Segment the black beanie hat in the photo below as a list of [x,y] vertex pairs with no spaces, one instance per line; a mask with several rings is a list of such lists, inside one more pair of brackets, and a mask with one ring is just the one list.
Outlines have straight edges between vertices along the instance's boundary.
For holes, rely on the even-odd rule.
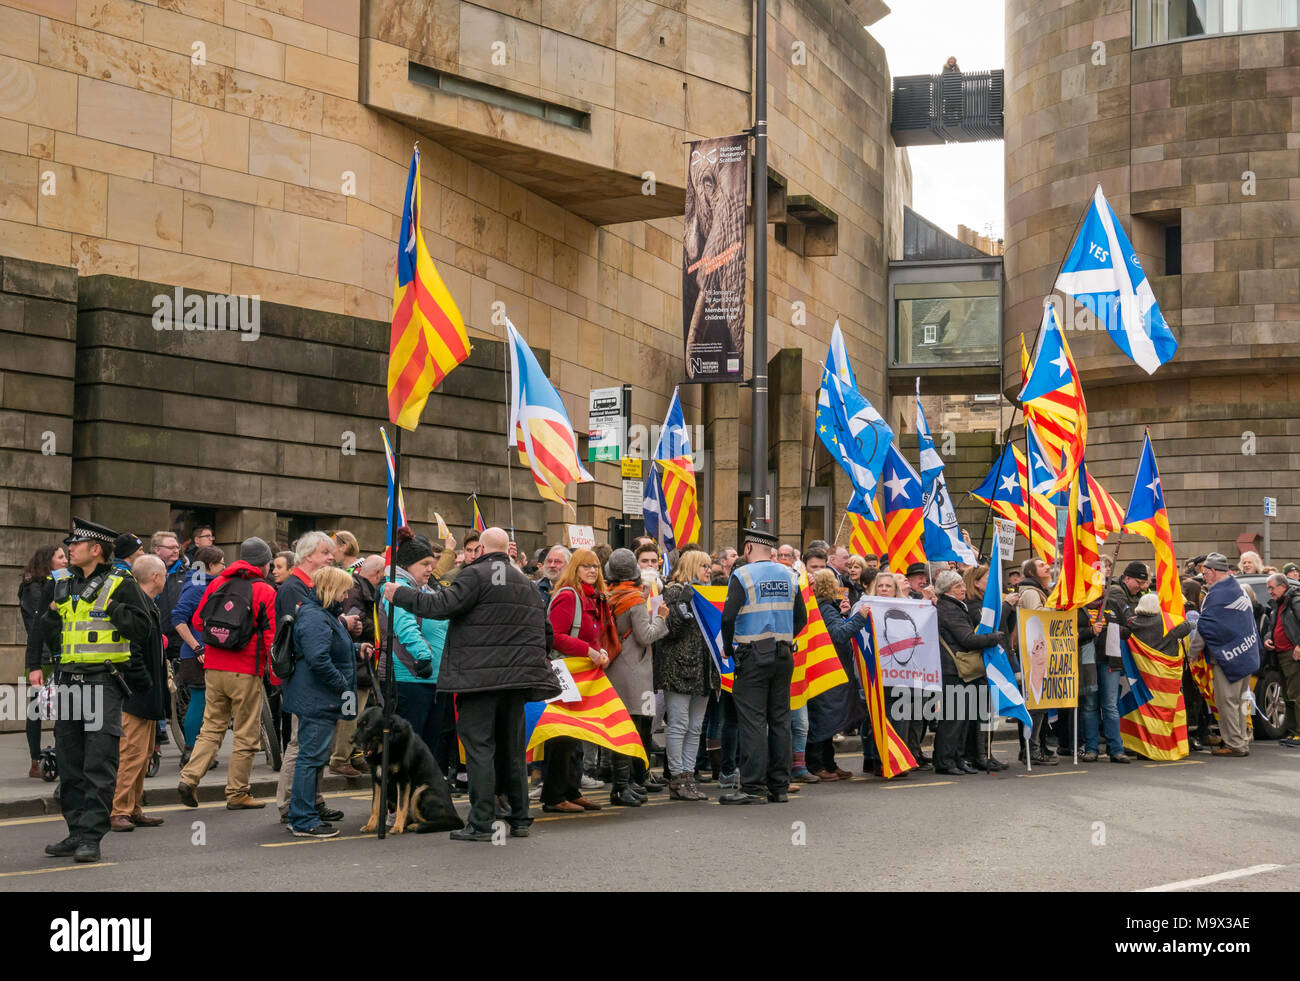
[[409,527],[403,526],[398,530],[397,566],[404,568],[408,567],[421,560],[434,554],[432,546],[426,537],[414,534]]

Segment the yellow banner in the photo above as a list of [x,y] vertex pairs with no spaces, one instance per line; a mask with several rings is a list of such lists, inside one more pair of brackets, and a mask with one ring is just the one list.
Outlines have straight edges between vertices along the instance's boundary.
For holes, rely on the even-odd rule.
[[1021,609],[1017,612],[1019,649],[1026,707],[1031,710],[1074,707],[1078,701],[1077,611],[1026,610]]

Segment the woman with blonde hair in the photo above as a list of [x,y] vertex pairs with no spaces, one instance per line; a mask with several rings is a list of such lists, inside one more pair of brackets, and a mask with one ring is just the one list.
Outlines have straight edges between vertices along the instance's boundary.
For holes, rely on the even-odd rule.
[[681,556],[663,593],[663,608],[667,616],[667,635],[656,647],[654,662],[654,687],[665,692],[666,718],[666,752],[670,776],[669,791],[673,799],[696,801],[709,799],[697,786],[695,765],[701,733],[711,697],[717,697],[721,690],[720,674],[705,643],[694,614],[692,596],[694,584],[707,585],[711,580],[713,560],[704,552],[688,552]]
[[327,762],[337,720],[356,715],[356,665],[358,654],[370,657],[372,644],[355,644],[339,617],[342,602],[353,584],[351,576],[342,570],[327,565],[313,572],[314,589],[307,593],[297,611],[292,635],[297,667],[284,683],[283,708],[297,717],[298,754],[293,778],[288,817],[291,833],[297,837],[326,838],[337,836],[338,829],[320,819],[316,803],[317,785],[321,771]]
[[[851,779],[851,774],[837,765],[835,758],[834,734],[860,726],[865,716],[854,685],[838,685],[814,697],[808,702],[809,726],[807,749],[807,768],[823,782]],[[817,571],[812,578],[813,593],[826,628],[847,677],[852,678],[856,676],[851,639],[866,626],[866,614],[861,612],[851,615],[847,591],[834,571],[828,568]]]
[[[593,549],[577,548],[553,587],[548,614],[553,631],[554,650],[564,657],[586,657],[597,667],[606,668],[619,647],[600,562]],[[583,743],[571,737],[554,737],[545,743],[546,774],[541,795],[543,810],[547,812],[576,813],[585,810],[600,810],[602,806],[584,797],[581,787]]]

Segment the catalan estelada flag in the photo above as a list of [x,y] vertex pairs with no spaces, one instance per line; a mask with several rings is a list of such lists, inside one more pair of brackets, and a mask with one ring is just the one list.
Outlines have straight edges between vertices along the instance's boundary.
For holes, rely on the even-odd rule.
[[1175,624],[1185,619],[1185,605],[1160,478],[1148,430],[1123,525],[1126,529],[1144,537],[1152,544],[1155,553],[1157,593],[1162,611],[1173,616]]
[[1061,610],[1076,609],[1091,603],[1103,594],[1105,586],[1103,573],[1092,565],[1099,560],[1099,548],[1095,527],[1093,507],[1089,495],[1080,487],[1087,484],[1086,464],[1080,459],[1078,470],[1070,486],[1069,518],[1062,546],[1062,569],[1056,584],[1046,601],[1047,606]]
[[732,659],[726,655],[722,637],[721,620],[728,590],[728,586],[711,586],[693,585],[692,608],[706,646],[720,675],[722,690],[732,692],[734,680],[734,664]]
[[657,542],[662,555],[685,544],[700,540],[701,524],[698,514],[696,483],[693,474],[692,449],[678,390],[675,389],[655,448],[650,471],[646,476],[643,513],[646,534]]
[[476,495],[472,496],[473,518],[473,530],[480,533],[485,530],[485,524],[478,506]]
[[[1014,521],[1020,534],[1029,540],[1030,530],[1025,503],[1031,497],[1027,488],[1027,470],[1024,457],[1018,446],[1009,443],[984,480],[970,492],[972,497],[991,506],[993,511],[1004,519]],[[1032,495],[1033,549],[1047,562],[1054,563],[1056,555],[1055,543],[1056,531],[1055,508],[1044,495]]]
[[1124,510],[1094,477],[1089,471],[1087,478],[1088,495],[1091,501],[1097,538],[1099,545],[1111,534],[1122,530],[1124,522]]
[[886,555],[888,550],[883,513],[882,487],[878,484],[875,499],[872,503],[873,515],[860,515],[850,511],[846,512],[850,526],[850,552],[862,556],[873,555],[880,557]]
[[887,780],[917,767],[916,761],[889,721],[887,705],[881,679],[878,651],[875,643],[873,617],[868,613],[866,626],[852,639],[852,643],[875,742],[881,761],[882,774]]
[[673,528],[674,539],[678,547],[699,540],[701,527],[697,509],[697,493],[691,458],[657,460],[666,511]]
[[[1134,670],[1141,681],[1122,697],[1120,702],[1122,742],[1126,748],[1153,760],[1168,761],[1181,759],[1189,755],[1185,705],[1181,686],[1183,666],[1182,652],[1170,657],[1150,647],[1132,634],[1128,640],[1128,655],[1125,666],[1132,679]],[[1166,632],[1173,629],[1184,617],[1162,613]]]
[[884,501],[884,520],[890,570],[896,573],[905,573],[910,564],[925,562],[926,554],[924,541],[923,492],[921,478],[899,451],[895,444],[891,443],[887,453],[880,483]]
[[1017,518],[1018,527],[1022,527],[1022,532],[1031,542],[1032,548],[1042,559],[1050,564],[1054,563],[1056,558],[1056,509],[1050,498],[1043,494],[1034,494],[1028,490],[1028,469],[1024,455],[1018,446],[1013,445],[1013,454],[1016,460],[1020,485],[1025,499],[1029,501],[1029,525],[1025,528],[1023,518]]
[[510,442],[517,447],[521,464],[531,469],[540,496],[574,510],[564,497],[568,482],[585,482],[593,479],[580,462],[576,437],[561,399],[545,375],[530,348],[507,317],[506,322],[510,354],[511,406],[508,430]]
[[1054,306],[1046,304],[1032,363],[1024,365],[1024,349],[1022,336],[1022,364],[1026,379],[1017,399],[1022,403],[1026,417],[1034,423],[1057,479],[1051,489],[1044,492],[1050,496],[1067,489],[1083,457],[1087,433],[1087,408],[1080,379],[1066,339],[1057,322]]
[[800,574],[799,581],[801,595],[806,608],[807,622],[803,631],[795,638],[794,667],[791,683],[791,709],[796,710],[803,707],[811,699],[840,684],[847,684],[848,680],[821,615],[807,574]]
[[454,367],[466,359],[471,349],[462,317],[431,260],[424,243],[419,223],[421,209],[420,156],[417,147],[412,156],[405,196],[392,314],[387,383],[387,392],[390,421],[408,430],[415,430],[430,393]]
[[564,658],[581,697],[577,702],[530,702],[525,704],[526,748],[531,751],[547,739],[558,737],[568,737],[596,744],[617,753],[636,757],[648,765],[646,754],[639,734],[628,712],[601,668],[595,666],[588,658]]
[[389,524],[386,534],[386,541],[390,542],[394,540],[391,518],[393,496],[395,490],[397,501],[397,517],[398,527],[407,526],[408,522],[401,488],[397,478],[394,455],[385,430],[380,426],[381,437],[386,457],[387,472],[388,504],[385,513]]

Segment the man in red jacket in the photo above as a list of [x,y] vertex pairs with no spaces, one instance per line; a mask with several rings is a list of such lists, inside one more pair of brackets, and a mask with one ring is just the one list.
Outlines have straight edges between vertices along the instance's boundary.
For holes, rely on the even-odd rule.
[[[270,652],[275,633],[275,589],[265,579],[273,559],[270,547],[261,538],[251,537],[241,544],[240,557],[209,584],[191,621],[197,635],[204,636],[205,617],[210,622],[203,661],[207,695],[202,726],[189,762],[182,771],[178,792],[182,804],[197,808],[196,788],[217,753],[233,718],[234,744],[230,759],[226,791],[228,810],[263,808],[266,802],[252,798],[250,782],[253,756],[259,750],[263,675],[267,672]],[[239,637],[248,634],[247,643],[223,648],[216,643],[219,636]],[[242,621],[231,624],[230,619],[244,610],[247,596],[247,612]]]

